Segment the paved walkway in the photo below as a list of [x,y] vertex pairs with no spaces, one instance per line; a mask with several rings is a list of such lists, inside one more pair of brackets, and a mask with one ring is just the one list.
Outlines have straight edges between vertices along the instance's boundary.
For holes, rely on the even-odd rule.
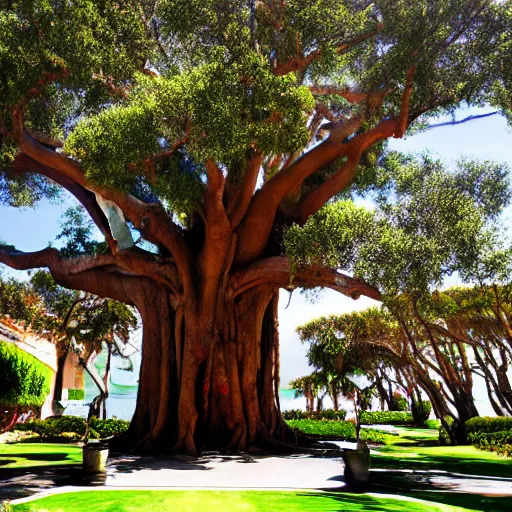
[[373,469],[372,473],[376,475],[384,475],[388,476],[395,475],[400,478],[401,482],[400,488],[403,490],[429,490],[439,492],[447,491],[454,493],[462,493],[475,494],[487,496],[510,496],[512,499],[512,478],[487,476],[471,475],[455,473],[450,473],[437,470],[417,470],[397,469],[393,470],[387,469]]
[[284,457],[214,456],[195,459],[185,457],[161,458],[146,458],[128,457],[115,461],[110,465],[105,483],[107,487],[188,488],[231,489],[329,489],[338,488],[344,485],[342,476],[344,468],[340,458],[317,458],[301,455]]
[[27,472],[13,477],[0,483],[0,499],[11,499],[13,504],[22,503],[43,497],[51,494],[89,490],[195,490],[205,489],[226,490],[332,490],[344,487],[343,473],[344,467],[340,458],[316,458],[308,456],[269,457],[225,456],[218,455],[198,458],[184,457],[161,458],[157,457],[121,457],[110,461],[106,477],[101,481],[83,481],[79,468],[56,468],[41,474]]
[[[346,486],[342,475],[344,468],[341,459],[332,457],[318,458],[305,455],[296,455],[284,457],[261,457],[212,455],[196,459],[184,456],[166,457],[149,457],[123,456],[110,461],[106,476],[96,481],[84,480],[79,467],[64,467],[49,469],[37,473],[28,471],[14,474],[0,482],[0,499],[13,499],[12,503],[20,503],[51,494],[89,490],[193,490],[205,489],[228,490],[340,490]],[[371,472],[376,476],[372,491],[380,490],[391,493],[403,491],[426,490],[459,493],[470,493],[487,496],[512,496],[512,479],[446,473],[439,471],[375,470]],[[400,474],[402,482],[396,489],[378,484],[378,474]]]

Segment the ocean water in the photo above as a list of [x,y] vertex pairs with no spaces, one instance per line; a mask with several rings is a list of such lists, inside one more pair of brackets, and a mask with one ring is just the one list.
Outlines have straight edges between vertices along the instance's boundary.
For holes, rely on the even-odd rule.
[[[140,369],[140,351],[135,350],[129,358],[112,357],[112,369],[109,387],[110,396],[107,400],[107,414],[109,418],[114,417],[119,419],[130,420],[135,410],[138,385],[138,377]],[[488,400],[485,385],[483,378],[474,375],[474,398],[480,415],[495,416]],[[306,404],[305,397],[295,398],[294,390],[283,388],[279,392],[279,400],[282,411],[293,409],[306,410]],[[99,394],[98,389],[89,375],[84,373],[85,401],[90,401]],[[99,379],[103,374],[106,357],[106,350],[103,350],[90,365],[91,370],[97,372]],[[347,411],[347,417],[353,416],[353,406],[351,402],[342,400],[339,407]],[[325,409],[332,408],[332,401],[326,396],[322,404]],[[373,406],[378,408],[378,401],[375,400]]]

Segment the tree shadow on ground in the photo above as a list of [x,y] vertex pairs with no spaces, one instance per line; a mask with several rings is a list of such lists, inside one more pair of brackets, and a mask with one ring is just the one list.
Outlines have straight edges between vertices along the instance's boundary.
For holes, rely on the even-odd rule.
[[407,448],[416,447],[438,447],[440,443],[436,440],[420,440],[412,438],[408,438],[407,436],[403,436],[404,442],[394,442],[391,446],[398,447],[403,447]]
[[82,473],[80,465],[70,465],[54,467],[47,467],[5,468],[0,470],[0,500],[23,498],[44,490],[67,485],[73,485],[73,481]]
[[386,455],[383,451],[381,455],[371,457],[371,468],[394,469],[425,470],[435,470],[461,474],[481,476],[491,476],[512,478],[512,465],[505,460],[501,461],[469,458],[463,458],[459,456],[447,456],[423,454],[418,454],[401,457],[397,456]]
[[118,473],[132,473],[144,470],[158,471],[164,469],[168,469],[184,471],[191,470],[209,470],[213,468],[205,466],[212,459],[208,457],[196,459],[192,457],[168,456],[127,456],[116,454],[118,456],[109,461],[109,471],[114,471]]
[[42,461],[53,462],[60,461],[68,459],[68,453],[8,453],[10,454],[0,455],[0,464],[1,466],[5,456],[10,459],[15,458],[15,460],[11,460],[8,462],[16,462],[16,459],[23,459],[31,461]]
[[[316,493],[313,492],[309,493],[300,493],[299,495],[304,497],[324,499],[329,498],[334,501],[333,508],[327,509],[333,512],[343,512],[355,510],[367,511],[412,512],[423,512],[426,510],[424,504],[410,501],[391,498],[387,496],[378,497],[365,494],[349,494],[346,492],[328,492]],[[309,510],[316,510],[316,508],[310,506]]]
[[[512,508],[512,482],[510,482],[510,496],[505,496],[464,492],[458,492],[459,485],[450,485],[448,480],[442,483],[432,481],[437,476],[450,477],[445,473],[411,473],[389,472],[371,472],[370,484],[367,490],[375,493],[396,494],[457,507],[461,507],[479,511],[492,512],[510,512]],[[494,483],[502,484],[510,481],[508,479],[487,477],[482,481],[489,482],[489,487]],[[457,476],[457,480],[475,480],[468,476]]]

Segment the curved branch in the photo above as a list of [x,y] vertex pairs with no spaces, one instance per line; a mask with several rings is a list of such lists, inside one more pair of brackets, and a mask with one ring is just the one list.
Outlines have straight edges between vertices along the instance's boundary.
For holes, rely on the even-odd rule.
[[106,189],[88,181],[78,163],[63,154],[52,150],[39,143],[23,130],[21,115],[19,111],[16,115],[17,130],[21,152],[40,164],[55,171],[54,177],[60,176],[59,179],[74,183],[106,199],[116,203],[147,240],[153,243],[162,245],[168,249],[175,259],[185,290],[192,290],[191,265],[191,255],[190,250],[183,237],[179,228],[174,224],[161,204],[157,203],[147,204],[129,194],[111,189]]
[[241,184],[235,192],[234,196],[228,205],[227,212],[233,228],[235,230],[242,220],[248,208],[256,187],[259,173],[264,158],[261,153],[255,153],[248,159],[246,169]]
[[[303,55],[298,55],[295,57],[284,63],[276,65],[273,70],[274,74],[280,76],[285,75],[291,72],[304,70],[306,68],[313,62],[321,58],[322,54],[321,50],[317,49],[305,56]],[[384,26],[382,23],[379,23],[374,30],[357,36],[349,40],[337,43],[336,45],[336,51],[338,54],[342,54],[381,32]]]
[[288,289],[298,287],[312,288],[319,287],[324,287],[332,289],[357,300],[362,294],[375,300],[381,300],[381,295],[379,291],[362,280],[344,275],[333,269],[314,266],[298,270],[292,275],[288,259],[284,257],[272,257],[260,261],[243,270],[233,273],[230,282],[231,292],[234,297],[254,287],[264,284],[271,284]]
[[355,137],[347,144],[346,153],[348,160],[335,174],[313,191],[306,195],[299,205],[298,212],[299,222],[305,222],[307,218],[315,213],[328,201],[351,185],[355,176],[355,172],[363,152],[372,146],[377,142],[391,137],[400,138],[404,136],[407,127],[409,116],[409,102],[412,91],[415,66],[408,70],[406,83],[402,97],[400,114],[396,118],[384,120],[374,128]]
[[472,115],[460,120],[456,120],[427,125],[424,129],[424,131],[440,127],[453,126],[480,119],[485,118],[496,115],[501,113],[498,111],[494,111],[489,113],[476,115]]
[[[26,253],[18,251],[10,251],[0,248],[0,262],[18,270],[28,270],[36,268],[48,268],[53,277],[58,284],[68,288],[86,291],[102,297],[108,297],[132,305],[137,305],[137,298],[140,294],[140,289],[144,284],[148,284],[146,279],[122,274],[97,268],[88,269],[83,266],[83,262],[78,262],[72,259],[64,259],[56,248],[47,248],[41,251]],[[84,270],[79,272],[80,268]]]
[[89,214],[96,225],[100,230],[110,247],[114,238],[113,237],[108,221],[103,211],[97,203],[95,194],[91,192],[82,186],[56,171],[52,168],[44,165],[36,161],[24,154],[20,153],[15,158],[12,170],[16,173],[34,173],[42,175],[56,183],[68,191],[82,204]]
[[343,142],[346,138],[357,130],[361,123],[361,117],[357,117],[336,124],[327,138],[288,167],[282,170],[270,179],[253,198],[251,202],[244,220],[240,226],[240,242],[236,259],[237,262],[247,262],[260,255],[266,245],[269,236],[274,222],[274,218],[280,203],[290,191],[300,186],[305,179],[320,169],[344,155],[348,148]]
[[174,294],[177,299],[180,295],[180,286],[175,265],[171,262],[165,259],[156,257],[152,254],[139,248],[134,247],[126,250],[120,251],[115,255],[108,254],[89,256],[82,256],[66,260],[73,263],[73,268],[69,273],[73,275],[101,267],[115,267],[120,272],[124,271],[133,276],[143,276],[154,280],[164,285]]

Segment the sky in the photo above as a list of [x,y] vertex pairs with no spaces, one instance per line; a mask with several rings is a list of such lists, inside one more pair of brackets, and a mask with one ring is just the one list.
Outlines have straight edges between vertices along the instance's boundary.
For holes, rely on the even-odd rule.
[[[430,151],[452,166],[462,156],[505,162],[512,166],[512,131],[503,117],[497,115],[455,126],[437,128],[399,140],[392,139],[389,148],[404,152],[419,152]],[[364,309],[379,304],[373,300],[362,297],[355,301],[330,290],[323,291],[318,301],[313,304],[309,302],[296,289],[289,304],[289,293],[281,289],[279,309],[279,328],[281,344],[281,385],[285,388],[290,380],[310,372],[305,355],[305,349],[301,344],[295,331],[296,327],[316,317]],[[44,201],[35,209],[17,209],[0,206],[0,239],[24,251],[33,251],[43,249],[59,232],[59,218],[71,202],[69,198],[65,204],[53,205]],[[457,113],[457,119],[463,119],[469,115],[485,113],[491,110],[483,108],[479,109],[460,109]],[[9,271],[9,274],[23,278],[25,274]]]

